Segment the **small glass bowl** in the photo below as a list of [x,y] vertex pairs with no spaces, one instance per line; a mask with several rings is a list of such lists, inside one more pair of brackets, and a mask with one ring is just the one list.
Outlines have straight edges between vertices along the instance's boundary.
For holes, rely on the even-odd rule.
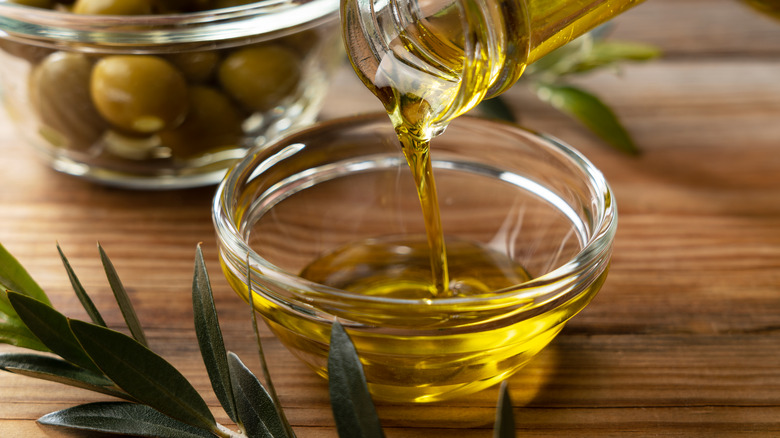
[[274,0],[198,12],[137,15],[85,15],[57,10],[34,8],[0,0],[0,100],[23,140],[43,155],[55,170],[114,186],[144,189],[179,188],[218,184],[229,167],[252,147],[276,137],[288,129],[313,122],[324,100],[330,77],[343,58],[337,0]]
[[[337,317],[351,336],[361,357],[371,392],[376,399],[397,402],[423,402],[443,400],[481,390],[511,376],[552,340],[566,322],[588,304],[606,279],[617,222],[615,199],[601,173],[576,151],[558,141],[510,124],[469,117],[458,118],[433,142],[431,152],[451,270],[469,270],[476,259],[458,248],[488,248],[482,255],[496,260],[495,267],[517,277],[516,284],[486,293],[437,298],[371,295],[339,287],[368,272],[383,268],[413,282],[428,261],[421,210],[412,177],[386,114],[343,118],[318,124],[254,151],[232,169],[218,188],[212,208],[224,274],[239,295],[248,300],[248,262],[255,307],[286,347],[325,378],[331,322]],[[365,251],[363,263],[345,262],[343,249],[357,242],[379,242],[380,252]],[[325,266],[330,276],[315,275],[312,266]]]

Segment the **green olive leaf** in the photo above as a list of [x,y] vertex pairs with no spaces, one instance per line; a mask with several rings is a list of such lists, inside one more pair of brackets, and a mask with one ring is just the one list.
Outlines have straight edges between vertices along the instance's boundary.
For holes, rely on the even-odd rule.
[[[32,297],[45,304],[52,305],[45,293],[18,261],[0,243],[0,288],[4,292],[7,290],[12,290],[24,295]],[[0,312],[10,315],[14,314],[11,306],[6,297],[0,293]]]
[[516,435],[513,409],[510,394],[508,388],[507,382],[503,381],[500,387],[500,392],[496,416],[496,420],[494,430],[494,438],[515,438]]
[[9,291],[8,296],[10,301],[20,318],[36,337],[53,352],[69,362],[97,373],[101,373],[100,369],[94,364],[72,332],[69,325],[68,318],[50,306],[31,297],[14,292]]
[[236,400],[236,406],[241,424],[244,428],[249,438],[290,438],[284,423],[278,413],[273,400],[261,383],[240,360],[237,355],[231,352],[228,356],[234,393]]
[[608,40],[595,40],[591,48],[580,61],[574,67],[570,73],[580,73],[609,66],[624,61],[640,62],[647,61],[660,57],[663,53],[660,48],[647,44],[635,42]]
[[125,320],[126,324],[132,335],[137,341],[145,346],[149,345],[148,344],[141,325],[127,293],[119,278],[115,268],[100,244],[98,244],[99,251],[101,260],[111,288]]
[[13,373],[63,384],[126,399],[130,398],[127,394],[120,390],[105,376],[85,369],[58,358],[38,354],[24,353],[6,353],[0,355],[0,369]]
[[85,431],[111,433],[144,437],[171,438],[211,438],[215,436],[209,432],[175,420],[149,407],[140,404],[124,402],[98,402],[77,406],[48,414],[40,418],[38,422],[44,425],[70,428]]
[[355,348],[349,336],[339,321],[335,320],[332,325],[328,363],[328,375],[330,400],[339,438],[383,438],[384,434],[373,402],[368,389],[363,369]]
[[61,248],[58,243],[56,246],[74,291],[88,315],[94,323],[105,327],[106,323],[100,314],[98,310],[86,292]]
[[7,293],[8,289],[35,298],[44,303],[50,304],[48,297],[19,262],[0,243],[0,342],[39,351],[50,351],[47,347],[26,327],[17,314],[10,302]]
[[223,339],[213,298],[213,294],[208,274],[200,245],[196,249],[195,271],[193,277],[192,294],[195,329],[202,356],[214,391],[224,410],[233,421],[237,422],[235,403],[232,391],[228,361]]
[[557,109],[577,119],[598,136],[613,147],[623,152],[635,155],[639,152],[631,137],[612,110],[597,97],[583,90],[573,86],[545,84],[538,86],[536,91],[539,99],[547,102]]
[[70,320],[71,329],[85,350],[105,375],[119,387],[141,403],[145,404],[175,419],[193,426],[209,430],[217,430],[216,422],[206,403],[183,375],[168,362],[131,337],[104,327],[77,320]]

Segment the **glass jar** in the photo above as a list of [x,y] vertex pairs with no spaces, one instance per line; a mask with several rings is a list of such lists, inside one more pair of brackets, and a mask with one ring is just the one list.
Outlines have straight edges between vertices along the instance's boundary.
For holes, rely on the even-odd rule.
[[589,303],[606,279],[617,222],[616,204],[603,175],[579,153],[558,141],[509,124],[468,117],[459,118],[431,145],[453,291],[474,279],[488,285],[494,276],[511,281],[510,286],[484,292],[432,297],[387,293],[386,285],[431,283],[431,268],[424,223],[411,173],[385,114],[331,120],[291,134],[247,156],[233,168],[219,186],[212,208],[224,274],[235,291],[247,301],[251,289],[253,305],[286,347],[319,374],[326,377],[330,325],[337,317],[351,335],[364,366],[369,387],[374,398],[396,402],[430,402],[462,396],[491,386],[518,371],[555,337],[565,323]]
[[62,11],[29,7],[0,0],[0,98],[21,139],[41,154],[54,169],[108,185],[145,189],[178,188],[217,184],[228,168],[249,149],[294,128],[313,122],[323,102],[331,74],[343,59],[337,0],[274,0],[199,12],[146,15],[85,15]]

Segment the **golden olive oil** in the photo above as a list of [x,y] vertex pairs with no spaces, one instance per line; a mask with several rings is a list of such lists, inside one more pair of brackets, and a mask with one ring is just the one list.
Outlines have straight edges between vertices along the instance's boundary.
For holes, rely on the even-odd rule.
[[[302,277],[321,284],[360,294],[411,300],[425,300],[436,296],[438,291],[431,281],[432,273],[431,252],[438,251],[424,236],[384,236],[349,245],[327,254],[307,266],[301,273]],[[452,262],[447,264],[449,281],[447,285],[448,296],[454,297],[472,297],[484,295],[522,283],[531,278],[525,269],[504,254],[473,242],[447,239],[447,254]]]
[[[604,270],[587,289],[567,300],[566,305],[546,306],[528,312],[532,300],[506,296],[484,301],[478,306],[465,306],[459,301],[433,299],[409,300],[408,305],[372,303],[341,298],[329,305],[318,302],[316,311],[302,306],[296,311],[274,299],[255,299],[254,304],[274,333],[286,347],[319,375],[326,377],[330,323],[315,316],[318,311],[323,311],[344,321],[360,321],[364,328],[348,325],[349,333],[359,353],[370,391],[375,399],[393,402],[433,402],[466,395],[490,387],[512,375],[541,351],[558,333],[566,321],[585,307],[602,285],[607,274]],[[425,251],[419,250],[412,267],[406,264],[402,276],[386,275],[355,279],[356,266],[347,261],[346,266],[351,286],[355,290],[365,288],[379,295],[408,297],[423,289],[427,279],[414,270],[424,271]],[[307,268],[313,276],[337,274],[338,257],[376,251],[377,241],[360,245],[330,254]],[[517,389],[515,402],[528,401],[545,382],[543,376],[536,376],[529,384]],[[245,279],[235,275],[227,275],[232,287],[248,298]],[[482,250],[465,244],[463,251],[482,253],[480,257],[493,257]],[[460,246],[449,241],[454,261],[461,250]],[[510,276],[524,277],[523,270],[512,267]],[[483,285],[465,285],[476,293]],[[382,245],[398,246],[399,241],[378,243]],[[375,272],[386,273],[388,267],[380,267]],[[415,245],[428,245],[422,237]],[[509,266],[503,261],[498,266]],[[500,269],[493,265],[489,270]],[[325,268],[315,275],[314,271]]]

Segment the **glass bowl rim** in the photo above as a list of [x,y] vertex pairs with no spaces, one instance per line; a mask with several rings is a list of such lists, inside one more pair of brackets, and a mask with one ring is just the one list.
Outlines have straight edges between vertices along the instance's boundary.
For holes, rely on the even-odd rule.
[[[312,290],[319,291],[314,301],[322,300],[322,294],[337,299],[386,305],[417,305],[424,302],[432,311],[441,306],[486,304],[500,302],[532,301],[538,303],[557,298],[576,288],[562,288],[560,282],[578,272],[589,271],[592,265],[610,256],[617,225],[617,208],[611,188],[601,172],[580,152],[551,136],[531,130],[510,122],[488,119],[467,115],[457,118],[456,123],[486,123],[507,131],[521,132],[535,138],[538,143],[557,152],[577,166],[588,178],[591,186],[605,198],[599,201],[603,207],[588,239],[576,255],[555,269],[523,283],[480,296],[445,297],[434,300],[379,297],[353,293],[304,279],[272,264],[255,252],[242,237],[235,224],[233,212],[226,207],[234,203],[227,197],[234,193],[239,178],[243,175],[250,175],[259,153],[297,137],[321,130],[339,126],[352,127],[374,122],[388,116],[384,113],[368,113],[320,121],[306,128],[291,133],[268,144],[253,148],[246,156],[231,167],[216,189],[212,204],[212,218],[220,248],[220,257],[225,250],[224,246],[237,255],[236,260],[243,260],[251,266],[259,266],[263,269],[259,275],[269,277],[276,282],[296,285],[294,296],[299,299],[306,295],[301,290]],[[263,292],[252,288],[254,293]]]
[[114,46],[146,44],[206,43],[314,27],[323,22],[338,19],[339,0],[268,0],[230,7],[196,12],[146,15],[88,15],[31,7],[0,0],[0,39],[11,39],[22,43],[75,44],[106,44]]

